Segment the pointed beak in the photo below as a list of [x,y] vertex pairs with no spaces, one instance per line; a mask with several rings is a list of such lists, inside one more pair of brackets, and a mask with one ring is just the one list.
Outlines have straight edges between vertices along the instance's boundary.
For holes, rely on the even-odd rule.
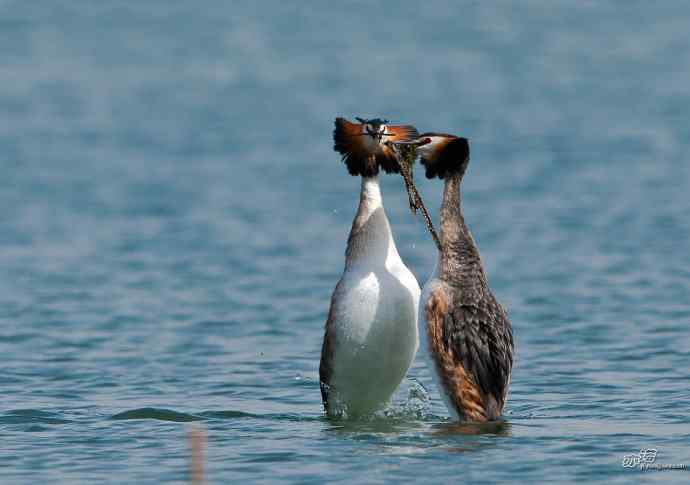
[[411,146],[418,147],[430,143],[431,140],[427,137],[421,137],[416,139],[405,141],[391,141],[385,142],[390,144],[397,145]]
[[372,131],[367,131],[367,132],[356,134],[352,136],[370,136],[376,138],[381,138],[385,136],[395,136],[395,134],[393,133],[384,133]]

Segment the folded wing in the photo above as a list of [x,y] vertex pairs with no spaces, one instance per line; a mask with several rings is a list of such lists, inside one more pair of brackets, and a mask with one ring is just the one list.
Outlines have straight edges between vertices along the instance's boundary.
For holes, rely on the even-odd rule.
[[512,368],[513,339],[511,326],[503,309],[498,304],[485,306],[454,304],[445,291],[437,291],[427,300],[426,311],[430,350],[445,389],[460,415],[474,421],[484,421],[497,418],[501,413],[506,400]]

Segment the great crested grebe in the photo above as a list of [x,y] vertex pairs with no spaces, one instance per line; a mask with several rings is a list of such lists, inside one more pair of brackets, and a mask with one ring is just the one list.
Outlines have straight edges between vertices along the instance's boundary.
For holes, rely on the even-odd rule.
[[497,419],[501,414],[506,400],[512,369],[514,344],[511,325],[505,310],[496,300],[489,287],[478,249],[462,214],[460,185],[469,163],[469,144],[467,139],[446,134],[424,133],[415,140],[401,143],[416,146],[428,179],[436,177],[445,180],[441,211],[441,249],[433,274],[423,288],[419,310],[419,331],[427,363],[452,418],[456,420],[483,422]]
[[387,173],[399,172],[396,155],[386,141],[404,141],[416,138],[418,134],[413,126],[391,126],[381,119],[365,120],[358,118],[359,123],[352,123],[342,118],[336,118],[334,134],[334,149],[340,153],[351,175],[361,177],[361,188],[359,205],[347,242],[345,269],[333,292],[324,337],[319,371],[323,404],[327,415],[350,417],[372,413],[387,403],[407,372],[419,345],[417,319],[420,288],[416,278],[400,259],[383,206],[378,177],[380,167]]

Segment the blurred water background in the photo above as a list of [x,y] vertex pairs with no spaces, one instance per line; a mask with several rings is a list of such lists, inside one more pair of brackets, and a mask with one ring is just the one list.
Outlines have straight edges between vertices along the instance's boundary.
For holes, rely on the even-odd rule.
[[[658,448],[657,463],[690,463],[689,385],[690,324],[690,52],[687,32],[690,6],[677,2],[246,2],[112,1],[0,1],[0,480],[4,483],[186,483],[189,421],[201,421],[208,433],[207,478],[211,484],[242,480],[374,483],[388,481],[532,481],[629,483],[634,480],[687,483],[690,471],[642,472],[621,467],[623,457],[647,447]],[[472,162],[464,182],[465,214],[480,247],[494,292],[511,314],[518,352],[504,427],[491,430],[452,427],[425,370],[417,361],[386,416],[364,423],[333,423],[322,418],[317,368],[329,297],[343,267],[346,239],[357,204],[359,180],[348,176],[331,143],[333,117],[360,115],[414,123],[419,129],[457,133],[472,139]],[[401,255],[423,284],[432,268],[436,251],[420,220],[411,217],[400,177],[383,179],[385,203]],[[420,169],[416,180],[433,215],[438,213],[441,185],[424,179]]]

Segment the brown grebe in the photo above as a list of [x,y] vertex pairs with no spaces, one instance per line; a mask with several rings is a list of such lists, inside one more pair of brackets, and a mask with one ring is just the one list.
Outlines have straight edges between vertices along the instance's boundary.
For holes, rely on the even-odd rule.
[[514,346],[511,324],[505,310],[496,300],[489,287],[478,248],[464,219],[461,203],[461,183],[469,162],[469,144],[467,139],[446,134],[424,133],[416,140],[407,143],[415,146],[425,168],[427,178],[437,178],[445,180],[441,211],[441,248],[435,270],[423,289],[419,309],[419,331],[428,365],[451,416],[457,420],[481,422],[497,419],[501,414],[506,400],[511,376]]

